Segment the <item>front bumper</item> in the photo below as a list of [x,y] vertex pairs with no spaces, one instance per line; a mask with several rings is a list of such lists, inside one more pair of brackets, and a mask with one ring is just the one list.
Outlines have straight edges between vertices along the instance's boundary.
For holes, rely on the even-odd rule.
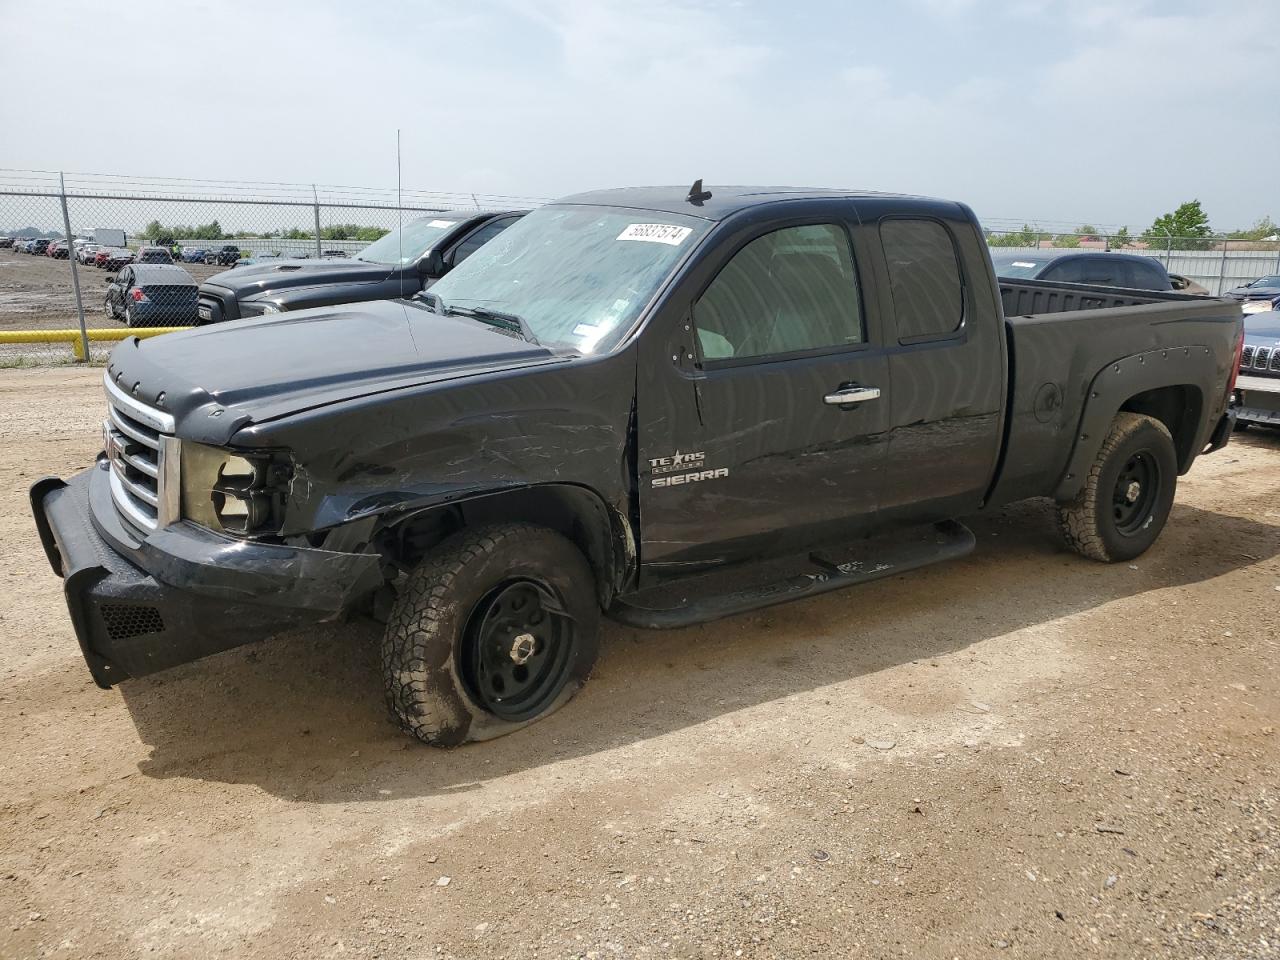
[[95,682],[105,688],[130,678],[147,675],[295,627],[336,617],[382,581],[379,557],[234,540],[186,523],[176,523],[140,538],[122,524],[111,500],[105,461],[65,481],[53,477],[40,480],[30,489],[32,508],[41,540],[54,572],[63,578],[67,605],[80,647]]

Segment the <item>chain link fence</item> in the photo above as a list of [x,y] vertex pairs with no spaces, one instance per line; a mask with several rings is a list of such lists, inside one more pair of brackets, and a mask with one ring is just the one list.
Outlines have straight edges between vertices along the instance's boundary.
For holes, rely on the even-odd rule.
[[[452,210],[528,209],[544,199],[410,190],[402,193],[363,187],[178,180],[24,171],[0,173],[0,368],[104,360],[117,341],[133,333],[144,336],[195,323],[197,285],[219,272],[273,259],[351,257],[404,222]],[[992,230],[986,235],[993,251],[1041,258],[1058,252],[1117,251],[1155,258],[1168,269],[1213,296],[1262,276],[1280,274],[1280,239],[1243,240],[1220,237],[1167,237],[1154,245],[1122,235],[1053,234],[1025,227],[1020,230]]]
[[448,211],[527,209],[543,199],[406,191],[397,204],[395,192],[365,188],[183,181],[149,183],[128,179],[34,173],[21,177],[0,177],[0,368],[105,360],[120,338],[134,334],[146,336],[197,323],[197,286],[217,273],[270,260],[351,257],[404,223]]

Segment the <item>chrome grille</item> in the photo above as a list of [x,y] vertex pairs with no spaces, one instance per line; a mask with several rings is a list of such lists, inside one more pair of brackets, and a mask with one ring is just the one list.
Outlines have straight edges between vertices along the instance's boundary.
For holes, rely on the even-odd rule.
[[1271,372],[1280,373],[1280,348],[1273,350],[1269,368]]
[[1259,370],[1267,370],[1272,353],[1271,348],[1265,347],[1258,347],[1254,354],[1253,367]]
[[121,515],[133,525],[145,531],[151,531],[178,519],[179,482],[178,478],[179,448],[177,439],[173,437],[174,423],[172,415],[146,405],[130,396],[117,384],[112,382],[108,375],[104,380],[108,402],[108,416],[103,426],[104,448],[110,463],[110,484],[113,501]]
[[1251,345],[1244,345],[1241,357],[1241,367],[1246,368],[1253,365],[1254,347]]

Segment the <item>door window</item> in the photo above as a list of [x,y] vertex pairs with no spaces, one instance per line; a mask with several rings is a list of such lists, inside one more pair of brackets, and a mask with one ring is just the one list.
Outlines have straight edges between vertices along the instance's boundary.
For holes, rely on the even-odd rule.
[[454,248],[450,265],[455,266],[461,263],[475,251],[515,222],[515,218],[497,218],[486,223],[476,230]]
[[749,242],[724,266],[696,304],[694,314],[703,359],[709,361],[767,357],[852,346],[863,342],[863,325],[858,284],[848,237],[843,229],[830,223],[779,229]]
[[880,232],[890,279],[899,341],[910,341],[949,335],[959,329],[963,321],[963,285],[958,256],[951,234],[937,221],[902,218],[882,221]]

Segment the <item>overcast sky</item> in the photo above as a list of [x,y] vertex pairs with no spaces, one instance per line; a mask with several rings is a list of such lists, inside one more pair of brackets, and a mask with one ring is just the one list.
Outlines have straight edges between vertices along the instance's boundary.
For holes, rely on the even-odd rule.
[[204,178],[395,186],[395,128],[403,128],[404,184],[422,189],[547,197],[603,186],[692,182],[847,186],[937,195],[969,202],[982,217],[1141,227],[1184,200],[1200,198],[1217,230],[1246,226],[1264,214],[1280,217],[1280,20],[1276,0],[878,0],[874,2],[714,2],[710,0],[470,0],[466,3],[129,0],[125,5],[0,0],[0,130],[0,167]]

